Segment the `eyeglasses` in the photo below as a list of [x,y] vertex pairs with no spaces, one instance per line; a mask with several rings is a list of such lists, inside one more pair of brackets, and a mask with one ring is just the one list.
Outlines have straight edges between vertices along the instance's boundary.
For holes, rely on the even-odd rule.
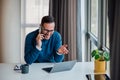
[[43,28],[41,29],[48,33],[49,31],[50,33],[54,32],[54,30],[50,30],[46,29],[42,26],[41,28]]

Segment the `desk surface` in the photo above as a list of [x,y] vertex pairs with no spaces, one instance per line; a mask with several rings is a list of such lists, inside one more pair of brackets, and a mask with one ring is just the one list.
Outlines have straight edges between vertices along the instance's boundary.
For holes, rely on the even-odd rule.
[[13,69],[16,64],[10,64],[0,63],[0,80],[87,80],[85,76],[87,74],[94,74],[94,63],[92,62],[77,62],[73,68],[71,69],[73,70],[60,72],[54,73],[48,73],[42,70],[43,67],[53,66],[53,63],[33,63],[33,64],[29,66],[29,73],[27,74],[22,74],[19,72],[14,71]]

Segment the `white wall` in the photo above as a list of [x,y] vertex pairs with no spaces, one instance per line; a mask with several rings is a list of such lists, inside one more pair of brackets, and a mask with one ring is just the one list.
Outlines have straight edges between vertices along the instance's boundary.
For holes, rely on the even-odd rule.
[[7,63],[19,63],[20,61],[20,52],[21,54],[20,50],[21,51],[20,47],[21,49],[20,44],[21,39],[20,36],[21,36],[20,33],[21,35],[20,31],[21,33],[20,26],[21,26],[20,23],[20,17],[21,19],[20,10],[21,12],[20,5],[20,0],[1,0],[3,1],[2,5],[2,9],[0,13],[2,13],[2,18],[0,19],[2,19],[1,23],[2,23],[0,28],[1,32],[1,38],[0,38],[2,42],[0,46],[1,46],[0,60],[1,60],[0,62]]

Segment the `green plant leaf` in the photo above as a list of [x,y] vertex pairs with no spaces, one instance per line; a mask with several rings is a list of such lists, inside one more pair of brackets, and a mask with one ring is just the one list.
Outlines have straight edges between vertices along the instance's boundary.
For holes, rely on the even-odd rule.
[[95,58],[97,61],[100,57],[100,55],[98,54],[97,55],[96,53]]
[[109,61],[110,57],[108,52],[104,52],[103,54],[105,61]]
[[96,49],[94,50],[93,50],[91,54],[92,56],[92,58],[93,56],[95,60],[105,61],[109,61],[110,59],[109,53],[108,52],[103,50]]
[[92,52],[92,57],[94,57],[97,53],[98,55],[98,49],[94,50]]
[[92,53],[92,57],[94,57],[96,53],[96,50],[93,50]]
[[101,50],[99,50],[98,53],[102,56],[103,55],[103,51]]

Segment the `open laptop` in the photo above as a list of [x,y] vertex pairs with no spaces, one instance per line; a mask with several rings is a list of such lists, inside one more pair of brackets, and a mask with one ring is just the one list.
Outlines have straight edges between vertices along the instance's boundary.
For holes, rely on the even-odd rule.
[[42,68],[43,70],[49,73],[51,73],[58,72],[71,70],[77,61],[75,60],[71,61],[67,61],[58,63],[55,63],[53,67]]

